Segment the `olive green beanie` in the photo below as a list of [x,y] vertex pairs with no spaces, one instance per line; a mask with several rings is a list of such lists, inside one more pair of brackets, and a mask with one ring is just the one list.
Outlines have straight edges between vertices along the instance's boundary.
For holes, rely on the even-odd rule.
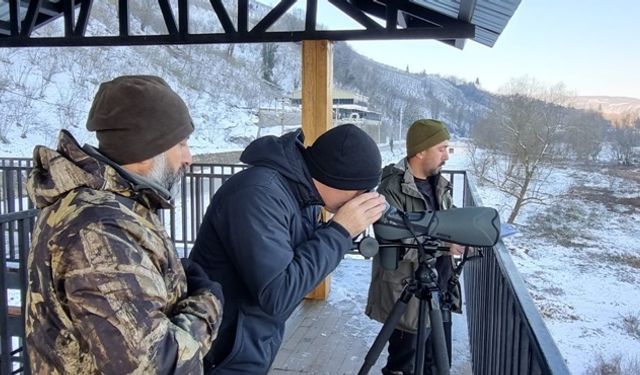
[[414,122],[408,130],[406,138],[406,144],[407,156],[410,157],[418,153],[451,138],[445,125],[440,121],[429,119],[421,119]]
[[103,154],[118,164],[127,164],[142,161],[161,154],[187,138],[195,130],[186,105],[164,80],[155,76],[135,75],[133,76],[122,76],[101,84],[95,96],[88,118],[86,126],[89,131],[95,131],[99,143],[98,148]]

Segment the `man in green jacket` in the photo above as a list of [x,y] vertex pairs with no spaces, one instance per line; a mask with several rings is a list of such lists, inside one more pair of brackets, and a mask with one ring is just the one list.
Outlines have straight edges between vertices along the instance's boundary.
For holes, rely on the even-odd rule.
[[158,209],[170,207],[171,190],[191,161],[187,139],[193,130],[193,124],[185,104],[163,79],[151,76],[124,76],[101,84],[91,108],[87,123],[88,130],[97,132],[98,148],[87,145],[81,147],[68,131],[61,131],[56,151],[39,145],[34,149],[34,167],[28,179],[28,192],[39,211],[28,259],[28,285],[26,305],[26,340],[32,374],[197,374],[203,372],[202,361],[216,337],[222,317],[222,295],[220,285],[210,281],[198,266],[178,259],[173,245],[156,213]]
[[[429,119],[422,119],[414,122],[408,131],[406,139],[407,156],[394,165],[390,164],[383,169],[382,180],[377,191],[384,196],[389,204],[405,212],[440,210],[452,208],[451,185],[440,173],[443,166],[448,159],[448,148],[449,132],[441,121]],[[389,270],[382,267],[380,256],[374,257],[372,264],[372,276],[366,309],[367,316],[384,324],[404,287],[403,280],[412,278],[418,265],[417,249],[407,249],[398,263],[397,269]],[[405,375],[414,373],[419,300],[412,297],[405,311],[389,339],[387,364],[381,372],[386,375]],[[453,272],[453,260],[451,255],[461,255],[465,248],[456,244],[449,244],[449,253],[437,257],[435,267],[439,276],[438,285],[443,293],[447,288],[448,281]],[[431,374],[431,363],[430,342],[428,340],[424,374]],[[454,311],[460,312],[459,289],[454,292]],[[450,324],[444,329],[449,331],[450,338]]]

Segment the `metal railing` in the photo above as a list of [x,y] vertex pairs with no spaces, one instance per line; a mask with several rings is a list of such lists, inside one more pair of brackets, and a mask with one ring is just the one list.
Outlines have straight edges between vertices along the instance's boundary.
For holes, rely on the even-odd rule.
[[[474,375],[512,374],[570,374],[537,309],[528,293],[522,278],[503,244],[499,242],[491,251],[486,251],[484,257],[467,263],[463,275],[470,343]],[[193,164],[184,178],[180,197],[176,201],[175,209],[161,213],[179,252],[184,255],[192,245],[212,195],[228,178],[246,167],[242,165]],[[0,243],[4,256],[0,262],[3,272],[0,278],[0,298],[7,302],[7,290],[17,284],[23,305],[26,281],[24,266],[29,247],[29,239],[36,210],[0,215]],[[17,326],[23,327],[22,306],[19,310],[0,303],[1,348],[10,348],[2,351],[0,371],[2,375],[16,371],[28,373],[28,368],[18,368],[24,354],[20,338],[8,336],[8,330]],[[480,199],[469,176],[464,171],[444,171],[445,176],[452,182],[454,202],[458,207],[482,205]],[[20,313],[19,317],[11,316],[10,308]],[[7,266],[12,266],[18,271],[8,271]]]
[[174,200],[175,205],[174,209],[162,211],[160,215],[175,245],[178,252],[181,256],[186,256],[190,248],[194,244],[197,233],[214,192],[227,180],[234,174],[246,168],[246,165],[234,164],[209,164],[197,163],[191,165],[183,178],[179,197]]
[[[183,256],[187,254],[189,249],[193,244],[212,195],[224,182],[234,174],[246,168],[246,165],[236,164],[214,164],[194,163],[188,169],[182,179],[180,195],[174,201],[175,207],[170,210],[162,210],[159,214],[176,246],[179,253]],[[33,208],[33,204],[28,197],[25,186],[26,180],[32,167],[32,159],[24,158],[0,158],[0,214],[17,212]]]
[[29,362],[24,360],[26,356],[24,340],[24,317],[26,296],[27,274],[27,256],[30,246],[30,239],[37,211],[33,209],[24,211],[0,215],[0,249],[3,255],[0,259],[0,374],[7,374],[22,373],[29,374]]
[[29,199],[26,191],[25,184],[28,174],[32,167],[32,159],[24,158],[0,158],[0,214],[22,211],[28,209],[33,208],[33,205]]
[[[502,241],[489,251],[485,251],[484,256],[466,263],[464,271],[464,292],[466,303],[473,371],[475,375],[549,374],[560,375],[569,375],[570,373],[540,314],[527,290],[523,279]],[[471,179],[468,175],[465,181],[465,189],[464,201],[466,206],[479,206],[483,205]]]

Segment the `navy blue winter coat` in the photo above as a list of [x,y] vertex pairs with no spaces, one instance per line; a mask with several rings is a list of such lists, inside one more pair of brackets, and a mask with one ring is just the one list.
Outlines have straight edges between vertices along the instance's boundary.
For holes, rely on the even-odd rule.
[[302,158],[303,134],[300,130],[279,137],[269,136],[260,138],[251,143],[241,156],[241,161],[252,166],[230,178],[214,195],[206,213],[190,258],[202,266],[211,279],[221,283],[225,297],[224,314],[218,337],[205,362],[216,367],[208,374],[267,374],[281,344],[286,320],[305,295],[309,292],[335,268],[352,245],[349,233],[337,223],[320,224],[319,217],[322,202]]

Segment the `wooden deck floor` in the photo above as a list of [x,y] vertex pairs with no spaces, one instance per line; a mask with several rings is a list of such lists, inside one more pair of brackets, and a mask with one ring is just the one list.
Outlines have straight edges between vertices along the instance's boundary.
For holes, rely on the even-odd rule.
[[[369,319],[364,313],[370,275],[370,261],[359,259],[345,259],[332,275],[331,293],[327,301],[317,301],[305,300],[288,321],[283,344],[268,375],[304,374],[325,375],[357,374],[371,345],[375,339],[382,325]],[[462,315],[454,314],[454,332],[453,337],[454,358],[451,374],[471,375],[466,321]],[[386,346],[377,362],[370,370],[370,374],[379,374],[386,361]]]

